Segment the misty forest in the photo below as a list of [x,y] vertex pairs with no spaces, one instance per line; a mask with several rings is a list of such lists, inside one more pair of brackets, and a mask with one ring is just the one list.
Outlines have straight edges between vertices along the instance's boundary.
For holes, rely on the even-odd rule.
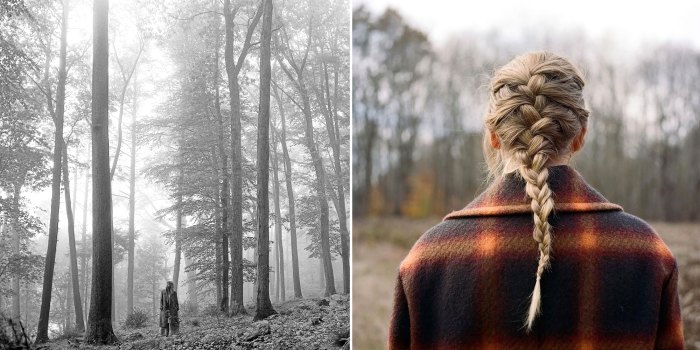
[[[197,0],[193,1],[11,0],[0,3],[0,312],[1,316],[0,343],[25,348],[79,348],[109,343],[122,348],[264,349],[349,347],[349,214],[350,34],[349,4],[343,0]],[[163,336],[163,314],[169,321],[170,336]]]

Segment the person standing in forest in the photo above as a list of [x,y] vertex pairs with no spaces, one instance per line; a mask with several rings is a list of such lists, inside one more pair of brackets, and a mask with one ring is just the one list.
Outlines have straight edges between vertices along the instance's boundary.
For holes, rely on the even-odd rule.
[[177,335],[179,330],[179,316],[178,318],[179,304],[176,292],[172,281],[168,281],[165,289],[161,291],[160,312],[160,319],[161,335],[166,336],[173,335]]

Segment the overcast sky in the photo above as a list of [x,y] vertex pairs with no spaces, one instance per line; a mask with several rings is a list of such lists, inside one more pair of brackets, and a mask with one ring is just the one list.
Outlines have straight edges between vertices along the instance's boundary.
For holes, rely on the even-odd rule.
[[546,0],[534,1],[501,0],[495,1],[405,0],[353,0],[353,8],[363,4],[375,13],[382,13],[389,5],[397,10],[412,24],[428,34],[433,41],[439,43],[451,35],[464,31],[488,31],[498,27],[506,33],[524,28],[536,28],[541,23],[546,30],[559,29],[580,29],[590,34],[593,38],[604,37],[614,37],[616,41],[635,46],[649,42],[669,41],[686,43],[700,49],[700,1],[686,0],[638,1],[591,0],[584,2]]

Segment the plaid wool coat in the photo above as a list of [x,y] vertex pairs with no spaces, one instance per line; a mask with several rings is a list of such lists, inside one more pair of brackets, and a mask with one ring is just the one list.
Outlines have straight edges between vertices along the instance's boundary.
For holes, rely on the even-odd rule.
[[556,207],[549,220],[553,228],[551,266],[541,277],[542,298],[541,311],[529,335],[523,327],[535,279],[539,253],[532,236],[533,218],[523,180],[513,173],[501,177],[465,208],[447,215],[443,221],[423,234],[400,265],[395,291],[388,343],[391,349],[683,349],[683,334],[677,287],[677,266],[674,257],[656,232],[644,221],[623,211],[621,207],[608,201],[588,184],[574,169],[564,165],[551,167],[549,181]]
[[177,295],[177,291],[173,290],[169,292],[166,288],[161,291],[160,312],[160,321],[159,323],[161,328],[166,328],[170,325],[179,325],[179,303]]

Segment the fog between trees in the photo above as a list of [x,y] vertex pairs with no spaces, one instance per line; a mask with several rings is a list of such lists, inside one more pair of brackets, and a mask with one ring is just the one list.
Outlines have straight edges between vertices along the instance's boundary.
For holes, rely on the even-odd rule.
[[[107,22],[106,1],[52,1],[16,0],[0,6],[0,68],[0,153],[0,312],[22,322],[30,335],[39,341],[88,328],[87,339],[110,343],[109,330],[93,329],[104,310],[115,328],[135,309],[156,317],[160,291],[168,280],[174,280],[185,316],[215,309],[230,315],[246,312],[262,318],[274,312],[274,303],[290,299],[349,293],[349,87],[349,21],[346,1],[148,1],[110,2]],[[113,270],[112,293],[104,279]],[[107,249],[98,262],[93,248]]]

